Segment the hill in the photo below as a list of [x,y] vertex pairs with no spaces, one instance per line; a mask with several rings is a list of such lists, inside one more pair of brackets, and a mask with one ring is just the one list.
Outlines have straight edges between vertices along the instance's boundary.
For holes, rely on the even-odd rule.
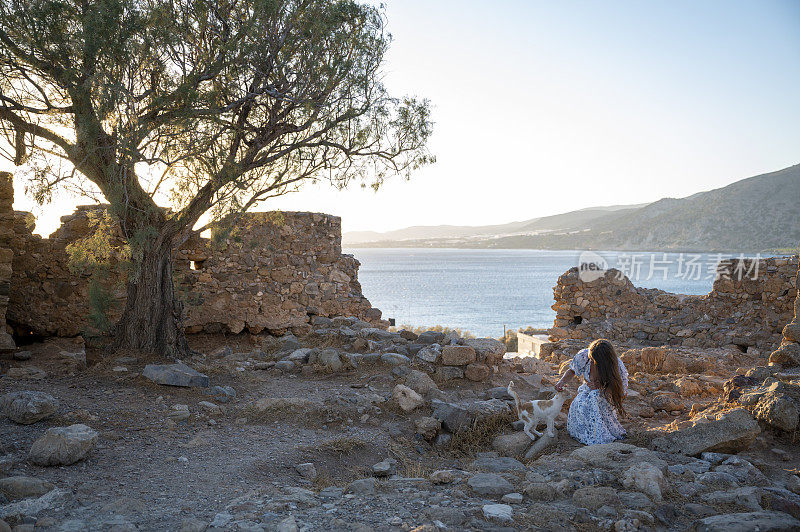
[[785,169],[741,180],[725,187],[695,194],[685,198],[665,198],[649,204],[592,208],[502,225],[478,227],[439,226],[448,229],[437,232],[432,228],[419,227],[385,233],[373,233],[364,241],[345,233],[344,244],[377,247],[453,247],[478,248],[588,249],[706,251],[729,251],[756,252],[790,248],[795,249],[800,241],[800,164]]

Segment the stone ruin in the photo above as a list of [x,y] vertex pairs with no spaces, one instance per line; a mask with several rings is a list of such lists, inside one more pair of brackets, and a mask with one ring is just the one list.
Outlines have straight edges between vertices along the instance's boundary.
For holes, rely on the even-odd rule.
[[[185,302],[185,324],[187,333],[239,333],[245,330],[254,334],[266,331],[275,334],[307,332],[313,317],[352,316],[384,328],[380,310],[373,308],[363,294],[357,278],[359,263],[353,256],[341,253],[341,219],[331,215],[301,212],[246,213],[229,235],[209,239],[195,236],[176,252],[174,266],[176,295]],[[67,246],[90,235],[94,230],[91,219],[101,206],[79,207],[73,214],[62,218],[62,226],[47,239],[32,233],[36,221],[31,213],[12,210],[13,198],[12,174],[0,173],[0,311],[6,318],[11,332],[21,335],[72,337],[92,330],[89,322],[91,273],[70,270]],[[112,274],[99,281],[109,297],[108,318],[113,322],[122,310],[125,294],[123,274]],[[12,337],[3,330],[0,348],[14,349]],[[121,246],[124,242],[120,234],[114,234],[111,241]]]
[[585,283],[580,278],[576,266],[560,276],[554,290],[555,303],[552,307],[557,313],[554,325],[549,331],[551,341],[572,340],[588,341],[601,337],[626,343],[635,343],[645,346],[669,345],[696,348],[717,347],[734,345],[743,351],[755,354],[759,351],[767,354],[779,346],[784,325],[792,320],[797,291],[795,273],[798,268],[798,257],[743,259],[746,271],[759,272],[757,277],[732,275],[739,259],[721,261],[717,270],[717,277],[708,295],[681,295],[654,289],[635,287],[629,279],[616,269],[609,269],[601,278]]

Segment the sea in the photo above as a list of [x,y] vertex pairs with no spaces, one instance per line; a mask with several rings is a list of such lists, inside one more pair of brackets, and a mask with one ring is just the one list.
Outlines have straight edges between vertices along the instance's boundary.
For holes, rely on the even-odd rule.
[[553,303],[553,289],[559,276],[588,257],[610,268],[617,268],[628,276],[636,286],[655,288],[682,294],[706,294],[712,289],[718,261],[728,258],[754,257],[750,255],[707,253],[681,253],[601,251],[590,253],[574,250],[533,250],[398,248],[349,248],[342,251],[354,255],[361,263],[359,278],[364,294],[376,308],[382,309],[384,319],[393,319],[396,325],[422,327],[440,325],[462,329],[481,337],[501,337],[507,329],[551,327],[556,313],[550,308]]

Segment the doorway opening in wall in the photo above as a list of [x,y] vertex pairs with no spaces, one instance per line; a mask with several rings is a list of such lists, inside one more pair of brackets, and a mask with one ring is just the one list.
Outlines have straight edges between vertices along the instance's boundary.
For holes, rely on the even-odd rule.
[[37,334],[27,327],[23,325],[14,324],[8,323],[11,325],[12,331],[11,335],[15,343],[18,347],[23,346],[30,345],[34,343],[42,342],[45,340],[45,336]]

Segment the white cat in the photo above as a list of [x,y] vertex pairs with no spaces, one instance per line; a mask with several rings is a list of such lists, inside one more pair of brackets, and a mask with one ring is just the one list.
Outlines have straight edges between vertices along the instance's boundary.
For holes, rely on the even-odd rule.
[[541,421],[546,421],[548,437],[555,437],[554,421],[556,417],[561,411],[563,404],[569,397],[569,392],[566,390],[558,392],[550,400],[539,400],[522,402],[514,389],[514,384],[512,380],[508,385],[507,392],[514,397],[516,410],[519,420],[524,423],[523,431],[533,440],[543,435],[535,429]]

